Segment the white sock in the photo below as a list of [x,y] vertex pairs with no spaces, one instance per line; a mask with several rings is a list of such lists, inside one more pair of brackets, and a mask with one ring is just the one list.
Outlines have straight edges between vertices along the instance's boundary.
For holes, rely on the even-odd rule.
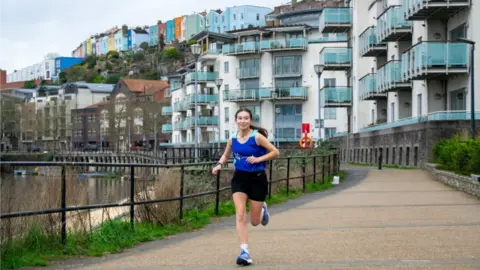
[[241,243],[240,248],[248,253],[249,253],[248,248],[248,244],[242,244]]

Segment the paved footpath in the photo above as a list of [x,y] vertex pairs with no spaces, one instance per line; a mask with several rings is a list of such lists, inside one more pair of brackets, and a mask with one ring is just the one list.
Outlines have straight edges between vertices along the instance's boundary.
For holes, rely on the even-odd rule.
[[[315,194],[310,194],[284,204],[269,207],[272,214],[269,226],[249,227],[249,246],[255,264],[248,267],[255,269],[371,269],[375,270],[418,269],[480,269],[480,200],[434,181],[427,172],[418,170],[397,170],[387,169],[380,171],[375,169],[341,166],[349,171],[347,179],[334,189]],[[71,261],[53,265],[51,269],[235,269],[235,258],[239,253],[233,218],[229,217],[209,226],[201,231],[174,236],[168,239],[144,244],[123,253],[99,258]]]

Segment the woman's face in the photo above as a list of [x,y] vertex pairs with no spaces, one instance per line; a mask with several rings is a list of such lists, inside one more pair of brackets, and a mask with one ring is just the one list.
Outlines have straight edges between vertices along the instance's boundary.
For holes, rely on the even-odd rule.
[[237,125],[240,130],[244,130],[250,128],[251,120],[250,115],[249,113],[245,111],[242,111],[237,114],[237,116],[236,121]]

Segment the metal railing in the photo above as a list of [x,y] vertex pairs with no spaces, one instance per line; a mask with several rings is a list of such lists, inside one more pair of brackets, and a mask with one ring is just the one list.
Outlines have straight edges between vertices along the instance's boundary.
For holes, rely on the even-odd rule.
[[[66,248],[67,240],[67,212],[121,207],[129,206],[129,216],[131,229],[134,230],[135,226],[135,206],[175,201],[179,201],[179,219],[182,220],[184,213],[184,201],[187,199],[215,194],[215,215],[219,215],[220,199],[220,193],[227,190],[231,190],[231,186],[220,187],[221,170],[216,176],[216,189],[208,191],[185,195],[185,169],[189,167],[197,167],[202,166],[206,171],[210,170],[216,163],[212,162],[171,165],[145,164],[131,163],[113,164],[90,163],[86,162],[73,164],[70,162],[0,162],[0,166],[28,166],[61,167],[61,186],[60,193],[61,197],[60,207],[47,209],[4,213],[0,213],[0,219],[4,219],[60,213],[62,243]],[[67,199],[66,174],[67,168],[75,166],[98,167],[130,167],[129,177],[130,179],[129,202],[124,202],[82,205],[83,206],[67,206]],[[291,180],[302,179],[302,189],[304,193],[306,189],[307,178],[312,178],[315,184],[318,174],[322,176],[321,180],[323,185],[325,182],[325,176],[329,177],[333,173],[338,173],[340,166],[340,160],[336,151],[326,155],[302,156],[277,158],[268,162],[267,170],[268,196],[270,199],[272,195],[272,184],[279,182],[286,182],[286,193],[289,194]],[[135,186],[135,168],[180,168],[180,188],[178,197],[145,200],[139,201],[135,200],[136,191]],[[273,168],[276,162],[280,162],[281,167],[286,166],[286,176],[279,179],[273,179]],[[300,176],[291,177],[291,168],[300,163]],[[311,169],[313,173],[307,174],[308,164],[312,164]],[[227,163],[231,164],[232,160]],[[321,160],[320,164],[317,162]]]

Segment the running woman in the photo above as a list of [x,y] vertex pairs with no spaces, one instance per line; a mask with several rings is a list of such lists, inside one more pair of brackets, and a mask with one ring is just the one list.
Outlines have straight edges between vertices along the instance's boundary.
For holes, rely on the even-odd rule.
[[279,156],[279,151],[268,139],[268,134],[266,130],[252,125],[252,113],[247,109],[239,109],[235,115],[235,119],[238,129],[234,136],[228,140],[225,151],[216,166],[213,168],[212,173],[216,174],[227,161],[229,157],[233,154],[235,171],[231,181],[232,191],[232,195],[236,211],[236,231],[240,244],[241,252],[236,261],[237,265],[249,265],[253,262],[248,249],[248,237],[246,219],[246,202],[250,199],[250,221],[253,226],[261,225],[266,226],[269,221],[269,215],[265,201],[268,191],[267,178],[265,170],[267,161],[275,158]]

